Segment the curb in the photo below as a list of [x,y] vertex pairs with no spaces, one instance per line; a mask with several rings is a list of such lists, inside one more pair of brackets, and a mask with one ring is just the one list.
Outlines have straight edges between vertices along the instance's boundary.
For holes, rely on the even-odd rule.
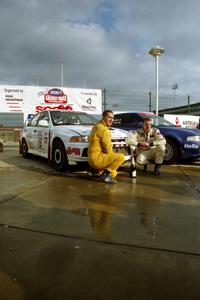
[[19,143],[17,142],[6,142],[4,143],[3,144],[3,148],[18,148],[19,147]]

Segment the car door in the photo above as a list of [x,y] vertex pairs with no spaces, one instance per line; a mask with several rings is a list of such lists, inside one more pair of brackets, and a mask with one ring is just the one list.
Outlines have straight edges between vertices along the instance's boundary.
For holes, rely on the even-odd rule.
[[49,136],[50,128],[49,129],[50,121],[50,120],[48,111],[44,111],[40,113],[37,124],[37,151],[39,154],[40,155],[44,157],[48,157]]
[[35,153],[36,152],[38,147],[37,142],[38,144],[37,131],[37,124],[39,116],[39,114],[36,114],[28,123],[24,131],[25,131],[25,136],[27,143],[29,149],[31,153]]

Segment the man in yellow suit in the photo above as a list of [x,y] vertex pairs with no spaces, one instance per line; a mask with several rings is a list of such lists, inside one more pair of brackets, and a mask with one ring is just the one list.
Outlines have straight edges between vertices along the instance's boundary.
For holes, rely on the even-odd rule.
[[121,153],[117,153],[113,152],[113,149],[111,139],[111,134],[109,128],[112,124],[114,119],[114,113],[110,110],[105,110],[102,116],[102,120],[97,123],[93,128],[90,135],[88,151],[88,160],[90,167],[98,171],[99,176],[100,174],[100,179],[107,183],[117,183],[117,180],[115,178],[117,175],[117,169],[123,164],[125,160],[125,156]]

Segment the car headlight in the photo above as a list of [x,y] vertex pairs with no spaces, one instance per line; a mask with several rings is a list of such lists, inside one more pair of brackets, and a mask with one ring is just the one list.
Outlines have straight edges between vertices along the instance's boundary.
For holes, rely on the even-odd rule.
[[79,142],[87,143],[89,141],[89,137],[87,136],[73,136],[70,138],[70,142],[77,143],[75,142],[79,143],[77,142],[81,143]]
[[199,142],[200,140],[200,136],[189,136],[185,139],[188,141],[195,142]]

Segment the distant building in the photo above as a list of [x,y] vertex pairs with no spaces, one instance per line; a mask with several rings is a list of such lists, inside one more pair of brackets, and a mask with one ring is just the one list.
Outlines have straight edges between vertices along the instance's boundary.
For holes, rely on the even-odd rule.
[[192,104],[189,105],[181,106],[173,108],[168,108],[160,110],[159,111],[159,115],[163,116],[165,114],[181,114],[192,115],[199,116],[200,114],[200,102]]
[[3,126],[20,127],[23,125],[24,119],[23,113],[0,113],[0,124],[1,128]]

